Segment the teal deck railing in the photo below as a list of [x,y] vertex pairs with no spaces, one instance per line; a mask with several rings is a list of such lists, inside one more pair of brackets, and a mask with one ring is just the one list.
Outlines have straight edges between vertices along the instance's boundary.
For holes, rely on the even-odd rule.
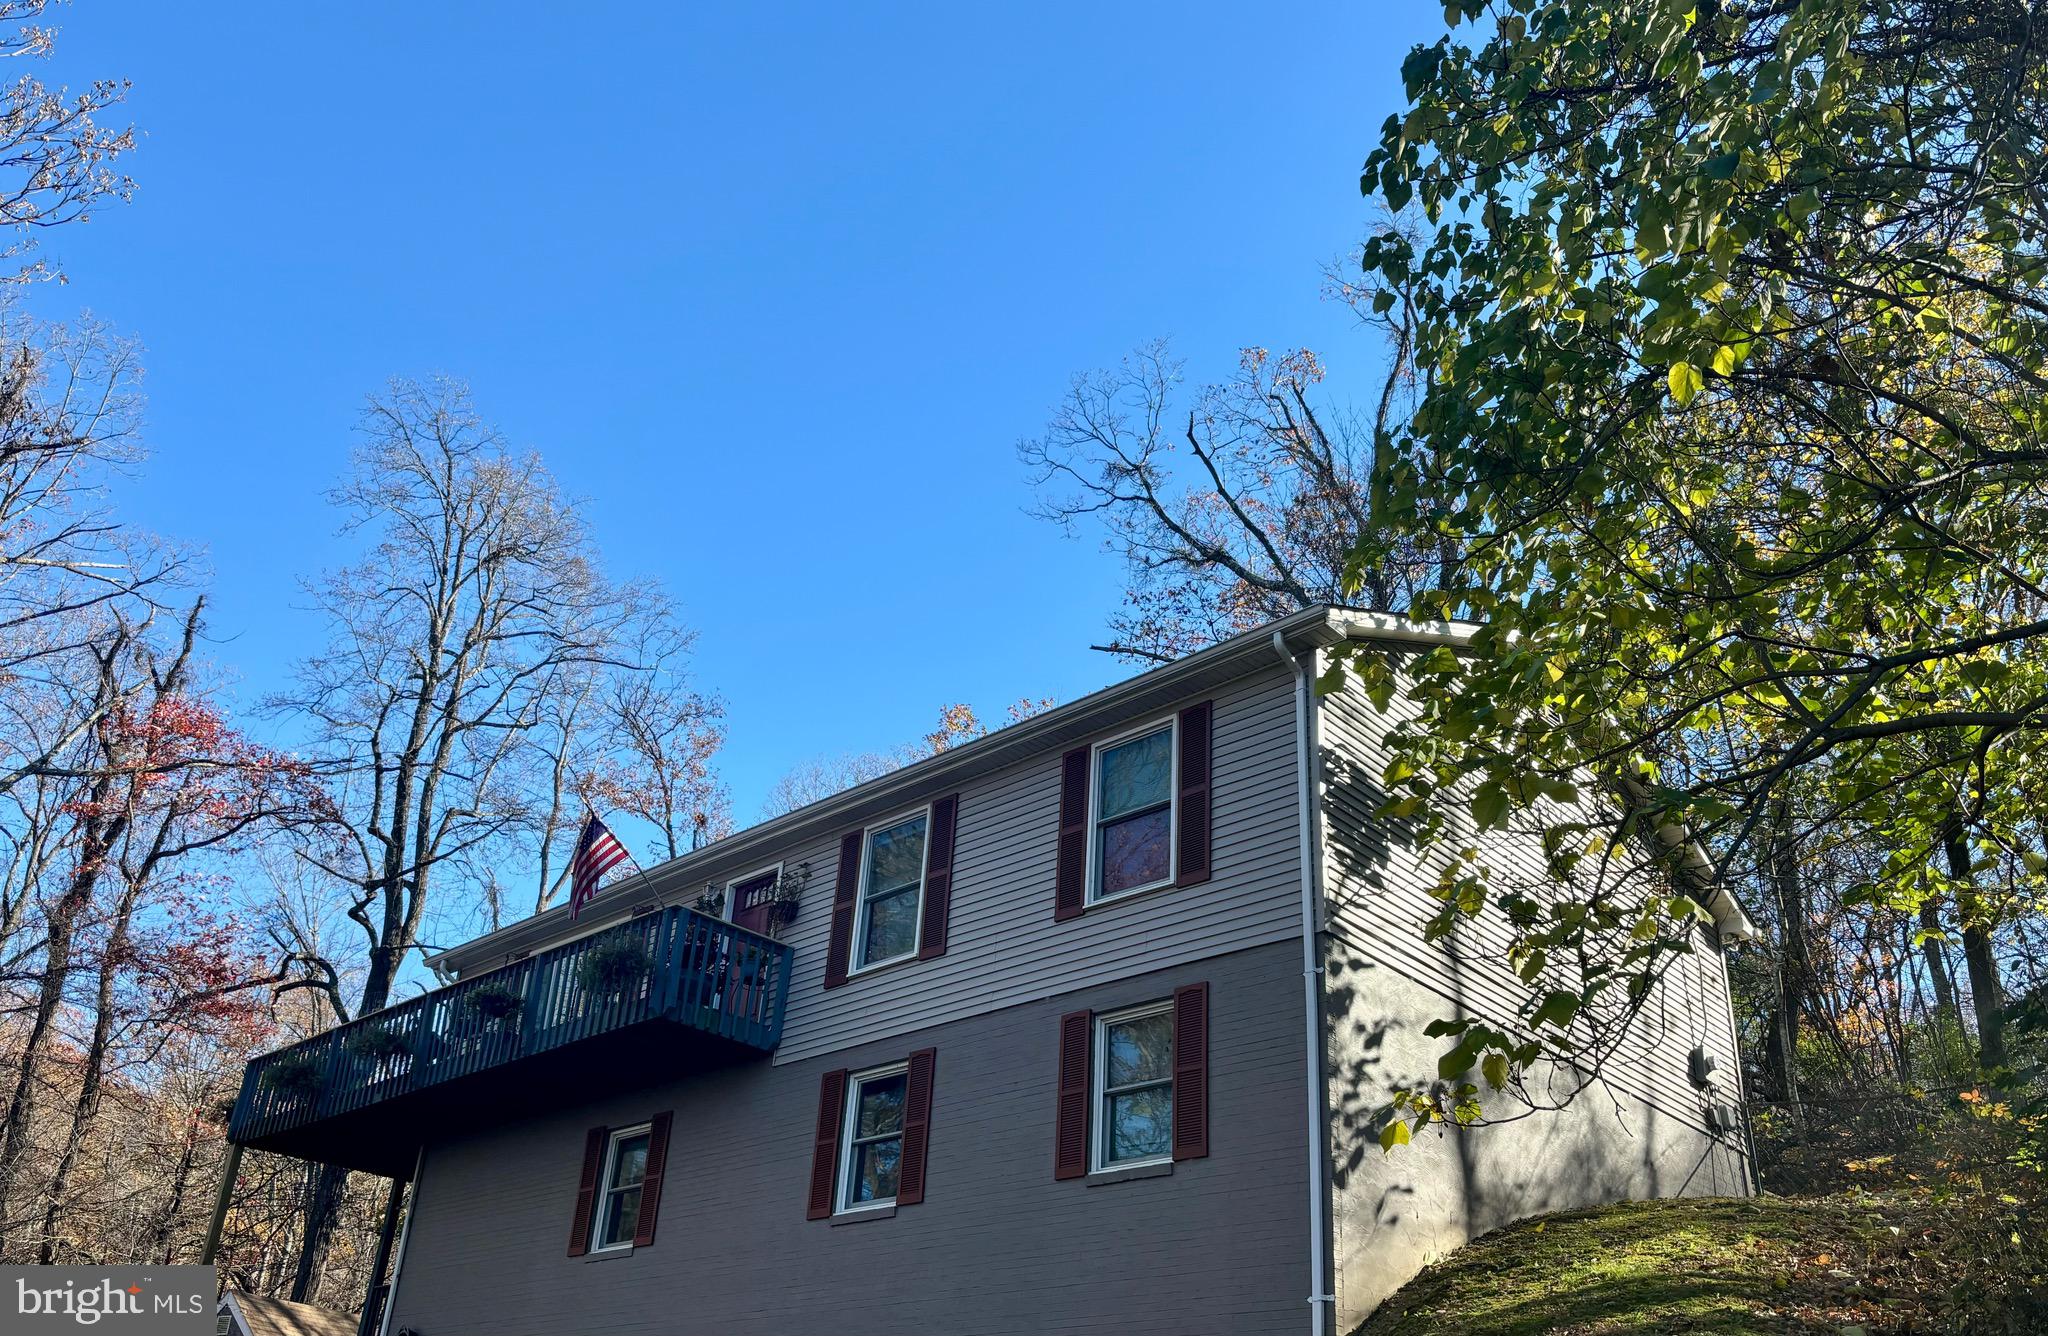
[[[649,1021],[666,1020],[764,1051],[773,1049],[780,1037],[789,979],[789,946],[689,909],[670,907],[398,1004],[251,1061],[230,1119],[229,1140],[246,1143],[346,1114]],[[588,963],[601,952],[609,971]]]

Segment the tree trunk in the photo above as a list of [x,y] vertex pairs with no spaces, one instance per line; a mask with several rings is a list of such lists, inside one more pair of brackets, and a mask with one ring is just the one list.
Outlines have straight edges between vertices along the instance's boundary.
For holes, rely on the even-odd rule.
[[173,1175],[168,1198],[152,1232],[152,1242],[147,1254],[166,1266],[175,1264],[177,1248],[175,1242],[178,1219],[182,1212],[196,1163],[200,1124],[196,1116],[189,1121],[184,1141]]
[[1960,824],[1952,824],[1945,835],[1945,848],[1950,876],[1965,887],[1958,890],[1958,911],[1963,923],[1963,944],[1978,1032],[1978,1057],[1980,1065],[1987,1069],[2003,1066],[2007,1060],[2003,1034],[2003,1003],[1998,967],[1984,908],[1969,885],[1971,862],[1967,841]]
[[[348,1170],[321,1164],[314,1172],[305,1199],[305,1230],[296,1262],[291,1293],[292,1300],[306,1303],[318,1280],[335,1227],[335,1215],[347,1183]],[[403,919],[389,929],[385,943],[373,946],[368,953],[369,967],[356,1017],[360,1018],[385,1008],[398,967],[410,945],[410,935]],[[396,904],[396,893],[387,888],[388,904]],[[389,945],[390,936],[400,937],[400,945]]]
[[1770,853],[1771,874],[1776,895],[1782,948],[1778,977],[1778,998],[1775,1021],[1768,1045],[1779,1096],[1789,1103],[1798,1103],[1798,1042],[1800,1025],[1812,979],[1811,954],[1808,939],[1809,911],[1792,831],[1792,820],[1789,801],[1781,797],[1774,805]]
[[1998,967],[1988,926],[1970,926],[1963,929],[1964,951],[1971,987],[1973,1005],[1978,1027],[1979,1063],[1987,1069],[2002,1067],[2008,1059],[2004,1040],[2003,1001]]
[[0,1219],[12,1219],[7,1213],[13,1201],[17,1182],[30,1148],[43,1057],[55,1033],[55,1024],[71,969],[76,920],[90,900],[98,874],[99,857],[90,847],[81,852],[81,866],[48,917],[45,966],[39,985],[35,1014],[19,1060],[20,1066],[4,1123],[0,1125]]
[[332,1238],[338,1206],[350,1171],[333,1165],[320,1164],[311,1167],[306,1199],[306,1224],[289,1297],[295,1302],[312,1302]]
[[132,890],[124,896],[98,969],[94,1027],[85,1056],[69,1134],[49,1186],[37,1262],[51,1266],[57,1262],[58,1232],[64,1217],[70,1184],[101,1105],[107,1047],[111,1035],[116,1004],[115,983],[121,960],[127,947],[136,895]]
[[1923,939],[1921,950],[1928,969],[1938,1012],[1948,1017],[1960,1027],[1961,1015],[1954,983],[1945,952],[1938,908],[1933,899],[1922,900],[1918,913],[1920,929]]

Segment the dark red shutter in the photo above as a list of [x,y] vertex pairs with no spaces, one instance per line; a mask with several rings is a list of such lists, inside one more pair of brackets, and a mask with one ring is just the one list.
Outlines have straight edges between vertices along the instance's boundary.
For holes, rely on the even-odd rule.
[[919,959],[932,959],[946,952],[955,830],[957,822],[958,795],[939,798],[932,805],[927,844]]
[[633,1239],[634,1247],[648,1247],[654,1241],[673,1114],[669,1112],[663,1112],[652,1118],[643,1180]]
[[1088,828],[1089,787],[1093,748],[1081,747],[1065,752],[1062,761],[1059,838],[1056,875],[1055,921],[1063,921],[1082,915],[1085,905],[1089,837]]
[[1066,1014],[1060,1020],[1054,1179],[1063,1180],[1086,1176],[1089,1166],[1089,1127],[1093,1024],[1092,1013],[1084,1010]]
[[588,1251],[597,1185],[609,1136],[609,1128],[601,1126],[588,1130],[579,1187],[572,1217],[572,1232],[566,1254],[571,1257],[584,1256]]
[[895,1199],[897,1205],[917,1204],[924,1200],[928,1141],[935,1066],[936,1050],[928,1048],[911,1054],[908,1060],[905,1107],[898,1188]]
[[1209,880],[1211,873],[1211,734],[1212,704],[1205,701],[1182,710],[1179,716],[1179,795],[1176,885],[1184,887]]
[[809,1188],[807,1219],[829,1218],[833,1213],[840,1135],[849,1073],[842,1069],[824,1073],[822,1077]]
[[1208,984],[1199,982],[1176,989],[1173,1000],[1174,1060],[1172,1156],[1175,1161],[1207,1157],[1209,1150],[1208,1077]]
[[833,906],[824,984],[827,989],[846,984],[864,831],[856,830],[846,834],[842,840]]

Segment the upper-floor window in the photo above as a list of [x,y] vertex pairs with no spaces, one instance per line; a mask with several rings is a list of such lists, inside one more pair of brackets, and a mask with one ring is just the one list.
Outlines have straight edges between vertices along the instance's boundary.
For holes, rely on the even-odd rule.
[[1173,1153],[1174,1025],[1172,1001],[1163,1002],[1096,1018],[1094,1089],[1097,1106],[1094,1168],[1109,1169],[1169,1159]]
[[1175,723],[1170,720],[1145,731],[1097,745],[1094,757],[1093,870],[1090,899],[1100,899],[1151,888],[1174,881]]
[[607,1147],[594,1215],[591,1251],[632,1246],[636,1231],[651,1139],[651,1124],[613,1130]]
[[838,1211],[892,1205],[897,1197],[901,1173],[908,1075],[907,1063],[858,1074],[851,1079],[845,1127],[842,1138],[844,1161],[838,1178],[842,1186]]
[[858,970],[892,962],[913,955],[918,951],[929,811],[922,810],[867,830],[858,902],[853,927],[853,969]]

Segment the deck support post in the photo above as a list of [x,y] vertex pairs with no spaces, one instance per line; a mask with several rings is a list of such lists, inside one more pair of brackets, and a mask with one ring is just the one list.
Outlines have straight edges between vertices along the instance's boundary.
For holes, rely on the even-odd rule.
[[358,1326],[356,1336],[371,1336],[376,1318],[381,1318],[376,1302],[395,1238],[405,1187],[405,1180],[394,1177],[391,1181]]
[[223,1169],[214,1209],[202,1250],[201,1264],[211,1266],[215,1261],[225,1221],[232,1199],[234,1186],[238,1176],[243,1150],[241,1143],[230,1142],[227,1157]]

